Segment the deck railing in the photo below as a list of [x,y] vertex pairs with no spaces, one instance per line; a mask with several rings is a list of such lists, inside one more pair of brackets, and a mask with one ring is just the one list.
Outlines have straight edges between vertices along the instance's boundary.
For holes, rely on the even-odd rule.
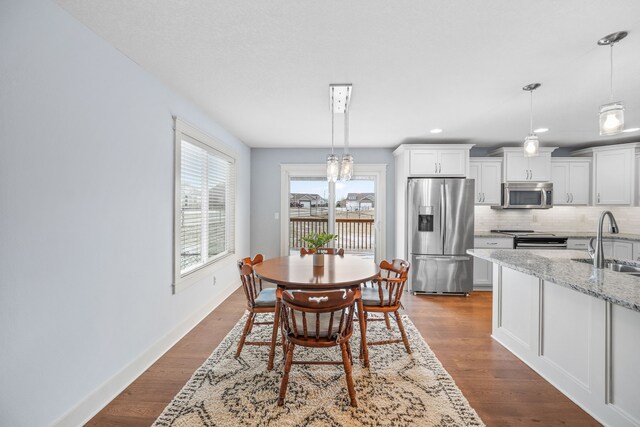
[[[336,227],[335,232],[338,236],[334,246],[350,250],[365,252],[373,252],[375,244],[374,225],[374,219],[348,219],[336,219]],[[328,232],[328,220],[325,218],[315,218],[294,217],[290,218],[289,242],[290,248],[298,248],[306,246],[301,237],[306,237],[311,233]]]

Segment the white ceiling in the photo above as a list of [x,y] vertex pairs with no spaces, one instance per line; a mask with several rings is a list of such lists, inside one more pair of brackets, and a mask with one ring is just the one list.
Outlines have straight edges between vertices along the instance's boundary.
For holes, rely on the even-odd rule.
[[[57,0],[63,8],[162,81],[200,107],[251,147],[327,147],[330,143],[330,120],[328,90],[329,83],[353,83],[353,94],[350,115],[352,147],[392,147],[404,142],[463,141],[485,146],[520,143],[528,132],[529,96],[520,87],[536,81],[543,84],[534,94],[535,126],[550,127],[549,133],[540,134],[541,145],[577,146],[621,140],[598,136],[597,115],[598,105],[608,102],[609,48],[596,46],[596,40],[614,31],[628,30],[631,34],[614,49],[616,99],[625,101],[627,127],[640,127],[640,0],[492,0],[417,0],[283,1],[197,0]],[[623,134],[626,140],[640,140],[640,133]],[[430,128],[444,128],[443,134],[430,135]],[[335,141],[343,141],[340,132]]]

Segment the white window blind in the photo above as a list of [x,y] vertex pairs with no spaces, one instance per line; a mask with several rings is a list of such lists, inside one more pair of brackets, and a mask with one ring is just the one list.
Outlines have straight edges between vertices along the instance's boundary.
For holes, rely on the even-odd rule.
[[179,209],[178,228],[180,278],[225,256],[234,252],[235,208],[235,164],[233,158],[185,134],[180,134],[180,162]]

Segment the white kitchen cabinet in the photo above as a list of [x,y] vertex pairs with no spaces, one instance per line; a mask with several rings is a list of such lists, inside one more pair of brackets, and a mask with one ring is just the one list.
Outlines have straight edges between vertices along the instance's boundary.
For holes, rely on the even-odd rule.
[[503,147],[491,152],[490,156],[503,156],[503,165],[502,182],[522,182],[526,181],[537,182],[551,181],[551,153],[558,147],[541,147],[539,150],[539,155],[530,157],[525,156],[522,147]]
[[492,286],[492,263],[488,261],[478,258],[474,258],[473,263],[473,282],[474,290],[491,290]]
[[629,166],[629,162],[626,158],[629,154],[624,150],[610,150],[602,152],[596,152],[594,156],[596,181],[596,205],[630,205],[632,201],[630,189],[631,187],[631,169]]
[[621,241],[615,240],[611,243],[613,243],[613,258],[619,260],[633,260],[633,243],[628,241]]
[[422,176],[426,175],[435,176],[466,176],[469,150],[463,149],[448,149],[444,150],[430,149],[422,149],[418,150],[412,150],[410,154],[410,175],[415,176]]
[[597,206],[617,205],[622,206],[636,206],[638,189],[636,188],[639,184],[638,167],[640,167],[636,157],[640,152],[640,143],[628,143],[599,147],[594,147],[572,152],[572,156],[588,156],[593,158],[593,179],[592,196],[593,204]]
[[[493,267],[493,263],[476,257],[474,257],[473,276],[473,282],[474,290],[492,290],[492,283],[493,277],[492,273]],[[474,248],[481,249],[513,249],[513,239],[505,237],[476,237],[474,240]]]
[[587,159],[563,158],[552,158],[551,163],[551,180],[553,183],[554,196],[553,205],[588,205],[590,194],[590,179],[591,161]]
[[469,174],[467,178],[475,179],[476,197],[475,196],[476,205],[499,205],[501,201],[501,173],[502,163],[501,159],[491,158],[470,158]]

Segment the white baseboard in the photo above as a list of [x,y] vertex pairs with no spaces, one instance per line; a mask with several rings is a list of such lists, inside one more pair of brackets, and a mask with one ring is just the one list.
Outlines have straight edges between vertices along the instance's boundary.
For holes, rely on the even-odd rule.
[[131,363],[104,383],[88,396],[51,425],[57,427],[73,427],[83,425],[87,422],[123,391],[127,387],[199,323],[241,285],[237,282],[233,282],[224,289],[222,293],[211,299],[207,303],[184,320],[166,335],[150,347]]

